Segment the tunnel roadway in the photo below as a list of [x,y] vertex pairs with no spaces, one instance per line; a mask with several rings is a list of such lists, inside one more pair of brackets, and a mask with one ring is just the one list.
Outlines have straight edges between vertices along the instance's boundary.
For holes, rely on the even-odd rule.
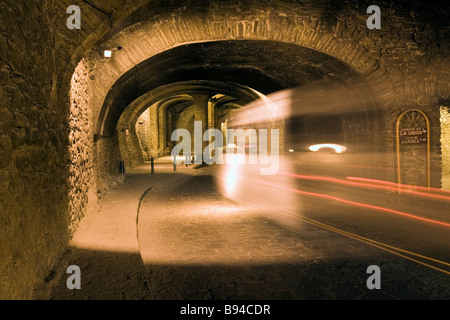
[[[62,300],[81,299],[179,300],[234,299],[290,300],[431,299],[448,300],[450,296],[450,256],[449,227],[411,218],[306,195],[299,195],[301,211],[289,214],[290,222],[279,221],[274,214],[256,202],[236,203],[221,196],[214,183],[214,166],[199,169],[179,167],[175,173],[169,164],[157,164],[157,173],[151,177],[148,166],[141,167],[127,174],[127,178],[102,200],[100,210],[83,221],[66,253],[55,267],[54,272],[36,293],[36,297]],[[391,209],[409,211],[414,210],[403,205],[399,208],[380,199],[380,191],[367,190],[356,193],[318,181],[299,182],[298,188],[314,194],[324,190],[336,198],[350,197],[353,202],[389,205]],[[65,268],[72,264],[80,266],[82,274],[82,290],[67,290]],[[381,289],[368,290],[366,282],[370,275],[366,269],[372,265],[380,266],[381,273]],[[439,216],[435,220],[445,222],[445,216]],[[421,212],[412,212],[419,217]]]

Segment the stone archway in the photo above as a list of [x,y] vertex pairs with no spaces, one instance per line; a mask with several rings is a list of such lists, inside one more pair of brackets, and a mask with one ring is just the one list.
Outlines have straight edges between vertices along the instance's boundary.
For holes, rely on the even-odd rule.
[[171,140],[171,135],[174,130],[180,128],[191,130],[191,138],[194,140],[193,121],[201,121],[207,129],[215,128],[218,114],[223,118],[224,112],[219,112],[219,109],[228,107],[237,108],[259,98],[258,94],[249,88],[235,84],[211,81],[188,81],[184,82],[177,82],[157,88],[141,96],[128,105],[122,113],[117,123],[116,133],[118,137],[121,159],[127,167],[134,167],[142,163],[144,159],[139,156],[142,152],[139,143],[138,133],[135,129],[138,121],[144,114],[148,113],[148,129],[153,136],[148,138],[151,152],[149,156],[155,158],[169,154],[174,144]]

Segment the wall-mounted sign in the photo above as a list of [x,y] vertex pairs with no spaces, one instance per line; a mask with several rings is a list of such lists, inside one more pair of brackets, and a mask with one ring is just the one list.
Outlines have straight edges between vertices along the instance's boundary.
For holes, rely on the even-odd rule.
[[[397,144],[396,148],[397,158],[397,180],[399,185],[403,182],[410,184],[421,183],[417,180],[422,176],[426,176],[426,184],[429,188],[431,185],[430,165],[431,161],[430,150],[430,125],[429,120],[425,113],[416,109],[411,109],[404,112],[398,117],[396,125],[396,136]],[[411,149],[423,149],[425,157],[417,157]],[[418,165],[418,161],[421,162],[423,161],[424,166]],[[416,148],[411,147],[414,145],[424,145]],[[414,173],[410,171],[414,169]],[[405,176],[405,180],[401,178]],[[422,161],[418,158],[424,159]]]
[[401,145],[410,144],[426,144],[428,140],[428,129],[423,127],[418,127],[420,128],[399,128],[399,137],[400,143]]

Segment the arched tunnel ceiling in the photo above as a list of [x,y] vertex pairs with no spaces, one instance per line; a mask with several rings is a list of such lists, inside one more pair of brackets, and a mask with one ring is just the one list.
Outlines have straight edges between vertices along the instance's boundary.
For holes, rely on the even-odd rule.
[[[193,80],[195,81],[176,82],[156,88],[142,95],[127,106],[120,116],[118,124],[121,128],[127,124],[132,126],[141,115],[144,112],[153,106],[165,109],[165,113],[178,114],[184,112],[186,108],[193,105],[198,97],[202,100],[209,97],[209,101],[214,102],[216,108],[220,108],[226,106],[240,107],[261,98],[261,94],[255,91],[250,88],[232,83],[218,82],[207,80]],[[102,136],[108,136],[113,134],[113,132],[105,134],[106,130],[109,126],[105,126],[97,137]],[[108,123],[115,123],[111,121]]]
[[123,75],[114,85],[109,92],[103,104],[99,119],[103,123],[98,127],[103,129],[102,135],[111,135],[122,112],[133,100],[155,88],[175,82],[197,80],[205,80],[225,82],[231,82],[250,87],[266,95],[285,88],[296,87],[313,83],[330,82],[360,78],[358,74],[346,64],[333,57],[301,46],[273,41],[264,41],[238,40],[236,41],[220,41],[190,44],[177,47],[154,56],[141,63]]

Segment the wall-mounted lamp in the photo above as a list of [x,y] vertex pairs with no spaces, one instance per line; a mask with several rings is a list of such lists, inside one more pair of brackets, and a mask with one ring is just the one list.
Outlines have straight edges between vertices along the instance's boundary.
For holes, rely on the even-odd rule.
[[103,53],[104,57],[109,58],[111,58],[113,53],[113,51],[122,50],[122,48],[120,45],[119,47],[112,49],[104,50]]

